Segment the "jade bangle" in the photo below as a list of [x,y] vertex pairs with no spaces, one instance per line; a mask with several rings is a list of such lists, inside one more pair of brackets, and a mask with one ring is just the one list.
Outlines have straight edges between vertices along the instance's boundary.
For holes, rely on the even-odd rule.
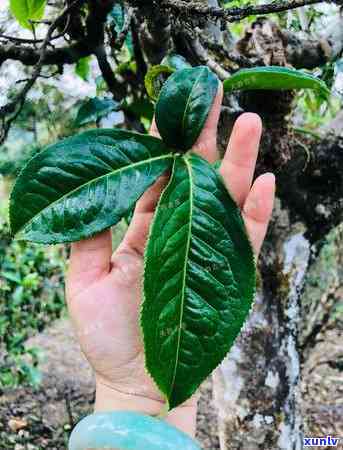
[[95,413],[81,420],[74,429],[69,440],[69,450],[101,450],[105,449],[134,450],[202,450],[189,436],[162,420],[143,415],[133,412],[119,412]]

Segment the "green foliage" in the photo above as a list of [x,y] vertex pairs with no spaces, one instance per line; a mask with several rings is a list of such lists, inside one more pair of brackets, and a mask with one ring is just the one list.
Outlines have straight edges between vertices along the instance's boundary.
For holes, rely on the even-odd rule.
[[172,155],[158,138],[117,129],[89,131],[60,142],[47,148],[32,159],[18,177],[10,199],[10,212],[11,230],[20,239],[49,244],[76,241],[95,234],[119,222],[132,208],[135,203],[147,188],[171,165]]
[[145,86],[148,94],[150,98],[154,101],[156,101],[158,97],[163,85],[170,75],[176,71],[181,70],[185,68],[191,68],[190,64],[186,61],[184,57],[174,54],[172,54],[165,57],[162,61],[160,65],[156,65],[151,67],[148,71],[145,77]]
[[[216,168],[189,151],[197,140],[207,119],[218,89],[219,80],[207,67],[176,69],[164,84],[158,98],[155,111],[156,123],[162,139],[117,129],[107,130],[92,130],[55,144],[34,156],[19,175],[11,196],[10,207],[11,228],[18,238],[43,243],[71,242],[91,236],[129,217],[137,201],[147,188],[162,174],[172,168],[171,178],[161,197],[155,212],[146,249],[144,271],[144,299],[141,318],[147,368],[166,399],[169,408],[176,407],[192,395],[200,384],[220,362],[232,345],[248,314],[252,303],[255,283],[255,266],[253,253],[239,209],[229,195]],[[239,89],[312,89],[320,99],[328,95],[328,89],[323,81],[302,72],[278,67],[252,69],[239,71],[223,84],[227,91]],[[85,113],[79,115],[79,123],[86,123],[91,118],[96,121],[106,109],[89,106]],[[128,108],[135,104],[127,102],[121,107]]]
[[214,101],[219,85],[219,79],[205,66],[200,66],[195,68],[176,71],[167,81],[162,88],[156,107],[156,123],[161,136],[165,143],[169,146],[179,151],[188,150],[194,145],[202,130]]
[[139,120],[144,121],[145,118],[148,123],[147,129],[149,129],[153,118],[154,111],[154,107],[152,103],[146,98],[138,98],[129,103],[123,104],[123,109],[131,113],[139,119]]
[[121,108],[121,104],[110,98],[103,98],[95,97],[90,99],[83,102],[80,107],[78,111],[77,116],[74,122],[75,127],[78,127],[92,123],[97,122],[102,118],[107,116],[113,111],[117,111]]
[[253,254],[239,210],[227,192],[217,171],[203,159],[193,154],[181,155],[178,151],[189,151],[198,138],[210,112],[219,84],[217,77],[206,67],[177,70],[163,86],[156,108],[156,121],[163,140],[118,129],[89,131],[51,146],[32,158],[18,177],[10,199],[10,218],[12,231],[18,238],[43,243],[69,242],[88,237],[113,225],[129,215],[140,196],[162,174],[173,166],[172,178],[164,191],[157,208],[146,250],[144,278],[144,304],[141,322],[144,336],[147,367],[172,408],[186,400],[228,352],[248,313],[252,302],[255,282],[255,268]]
[[145,87],[147,92],[149,96],[152,100],[156,101],[159,95],[161,89],[164,83],[167,79],[175,70],[170,67],[166,65],[155,65],[150,68],[147,73],[145,77]]
[[249,69],[244,69],[240,70],[226,80],[224,82],[224,90],[227,92],[237,90],[288,90],[311,89],[316,90],[322,97],[326,98],[331,94],[325,83],[321,80],[307,73],[298,70],[275,66],[270,66],[268,67],[257,67]]
[[77,63],[75,67],[75,72],[79,77],[85,81],[87,81],[89,77],[90,73],[90,65],[91,57],[88,56],[88,57],[81,58]]
[[[146,248],[144,275],[144,299],[141,322],[144,338],[147,368],[166,399],[170,408],[174,408],[189,398],[201,383],[221,361],[232,345],[248,314],[252,303],[255,283],[255,264],[252,250],[239,209],[229,195],[217,170],[199,156],[186,153],[196,142],[204,126],[215,98],[219,83],[217,78],[206,66],[177,70],[163,85],[156,106],[156,123],[163,140],[122,130],[92,130],[51,146],[34,156],[19,175],[11,196],[10,207],[11,228],[18,238],[43,243],[71,242],[91,236],[117,223],[131,212],[136,202],[148,187],[162,174],[173,166],[171,178],[158,203]],[[310,88],[324,95],[329,94],[325,83],[315,77],[298,71],[276,67],[241,70],[223,84],[227,91],[239,89],[299,89]],[[114,105],[104,106],[96,99],[78,114],[78,124],[96,120]],[[5,274],[14,283],[18,283],[16,276]],[[28,282],[35,282],[31,275]]]
[[53,142],[62,137],[75,133],[74,120],[77,112],[76,105],[71,106],[69,100],[66,96],[59,88],[45,84],[40,82],[35,93],[35,98],[26,100],[21,113],[16,120],[9,137],[1,150],[7,151],[9,161],[17,158],[21,160],[25,158],[30,153],[30,149],[41,148],[45,147],[48,143]]
[[12,177],[18,175],[20,171],[31,157],[40,151],[40,148],[32,145],[26,145],[19,154],[14,155],[8,150],[4,148],[0,155],[0,175],[7,177]]
[[217,173],[208,162],[196,155],[190,154],[176,159],[171,179],[159,202],[152,226],[145,255],[144,300],[141,322],[143,328],[147,368],[167,400],[170,408],[174,408],[189,398],[203,381],[222,360],[232,345],[244,322],[251,307],[255,285],[255,267],[253,253],[238,208],[231,198]]
[[[230,31],[235,37],[240,38],[248,26],[252,24],[256,20],[257,16],[256,15],[252,15],[240,21],[234,22],[230,24]],[[250,5],[257,5],[259,0],[230,0],[224,3],[223,7],[226,8],[236,8],[234,7],[241,8]]]
[[329,102],[324,101],[322,97],[317,95],[316,91],[306,90],[299,97],[297,103],[297,109],[301,115],[303,127],[307,128],[316,132],[321,127],[333,120],[342,109],[342,101],[336,96],[332,96]]
[[31,21],[32,19],[33,21],[42,19],[45,9],[46,4],[46,0],[10,0],[10,8],[11,12],[17,20],[22,27],[32,30],[33,25]]
[[16,241],[11,242],[9,230],[5,220],[5,212],[1,210],[0,221],[0,354],[0,386],[16,385],[26,383],[37,385],[40,381],[40,374],[37,368],[39,360],[39,352],[36,348],[27,349],[24,345],[26,339],[37,332],[41,331],[55,319],[61,316],[64,309],[63,279],[64,261],[62,248],[55,248],[48,251],[44,247]]
[[188,151],[197,140],[210,112],[219,84],[217,77],[205,66],[177,71],[163,86],[156,108],[156,121],[163,140],[118,129],[89,131],[51,146],[34,156],[19,175],[11,195],[9,213],[12,231],[18,238],[43,243],[72,242],[91,236],[127,217],[142,194],[164,172],[173,167],[172,178],[163,193],[155,215],[145,256],[144,291],[144,304],[141,322],[144,336],[147,367],[172,408],[186,400],[228,352],[248,313],[252,302],[255,282],[255,268],[253,254],[238,208],[228,194],[217,171],[206,161],[197,156],[173,152],[167,148]]

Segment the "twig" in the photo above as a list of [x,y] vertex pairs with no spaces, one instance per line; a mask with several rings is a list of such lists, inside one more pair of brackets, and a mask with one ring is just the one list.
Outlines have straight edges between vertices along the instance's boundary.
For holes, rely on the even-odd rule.
[[[59,47],[47,50],[43,61],[41,65],[53,65],[72,64],[77,62],[80,58],[88,56],[92,53],[93,48],[84,41],[67,46]],[[30,47],[24,47],[20,45],[9,44],[7,45],[0,46],[0,66],[3,61],[9,60],[18,61],[27,66],[35,66],[38,62],[40,58],[40,50],[36,50]],[[50,40],[49,46],[52,45]]]
[[[53,77],[61,73],[59,69],[49,75],[45,75],[41,74],[37,77],[39,78],[46,79],[54,78]],[[17,80],[15,84],[19,84],[25,82],[27,82],[31,79],[29,78],[25,78],[23,79]]]
[[0,34],[0,38],[8,41],[20,43],[25,44],[36,44],[41,43],[45,40],[43,39],[28,39],[20,38],[12,36],[4,35],[5,34]]
[[243,55],[227,50],[224,46],[214,42],[207,38],[201,31],[197,29],[198,35],[204,46],[209,49],[228,59],[229,60],[240,67],[253,67],[255,64],[248,58]]
[[[15,42],[23,44],[36,44],[43,43],[45,39],[37,39],[39,38],[33,39],[27,39],[10,36],[2,34],[0,34],[0,38],[4,39],[11,42]],[[63,37],[67,30],[70,23],[70,18],[69,18],[66,25],[64,30],[62,32],[55,36],[51,37],[49,43],[62,37]]]
[[107,58],[106,52],[104,46],[99,46],[95,53],[101,73],[107,85],[115,100],[120,101],[123,97],[123,85],[119,83],[116,79],[111,66]]
[[230,77],[230,73],[223,68],[214,60],[209,56],[206,50],[201,44],[199,40],[200,39],[193,39],[190,44],[190,45],[197,57],[202,63],[207,65],[212,71],[216,73],[221,80],[224,80]]

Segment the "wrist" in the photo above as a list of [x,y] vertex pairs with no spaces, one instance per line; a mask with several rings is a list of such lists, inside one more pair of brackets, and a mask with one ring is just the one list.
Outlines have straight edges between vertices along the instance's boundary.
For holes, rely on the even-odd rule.
[[[143,414],[156,417],[160,415],[164,408],[165,403],[159,399],[132,392],[124,392],[102,382],[97,380],[96,385],[96,396],[94,408],[95,412],[124,411],[132,411]],[[195,434],[196,421],[197,403],[195,399],[191,400],[169,412],[164,418],[165,421],[193,437]]]

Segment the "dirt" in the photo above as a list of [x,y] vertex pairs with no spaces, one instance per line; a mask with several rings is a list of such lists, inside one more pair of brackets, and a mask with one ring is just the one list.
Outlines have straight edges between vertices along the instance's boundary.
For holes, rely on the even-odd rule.
[[[91,370],[79,349],[68,320],[64,319],[53,324],[49,330],[31,339],[27,345],[38,347],[43,351],[45,358],[40,367],[43,375],[43,382],[39,389],[24,387],[0,392],[0,450],[66,450],[69,435],[75,424],[84,416],[91,413],[94,400],[94,382]],[[305,364],[303,374],[306,381],[302,382],[304,429],[305,435],[317,436],[330,434],[337,437],[343,436],[342,377],[342,367],[330,367],[330,361],[342,362],[341,337],[341,329],[329,330],[319,339],[320,343],[311,352]],[[212,383],[210,378],[202,385],[197,422],[197,439],[204,450],[219,450],[216,413],[212,400]]]
[[342,374],[343,368],[343,359],[342,342],[343,330],[337,329],[332,329],[320,335],[315,349],[311,351],[303,369],[302,395],[304,400],[303,404],[304,432],[305,436],[324,436],[343,437],[343,378]]
[[[44,379],[39,389],[24,387],[0,392],[0,450],[66,450],[68,438],[73,427],[84,416],[91,413],[94,400],[94,380],[90,367],[81,353],[68,320],[64,319],[56,323],[47,331],[29,340],[28,345],[40,348],[45,356],[45,360],[41,364],[40,368]],[[216,416],[212,402],[212,394],[211,381],[207,380],[202,387],[202,393],[199,406],[197,439],[204,450],[218,450],[219,446],[217,437]]]

